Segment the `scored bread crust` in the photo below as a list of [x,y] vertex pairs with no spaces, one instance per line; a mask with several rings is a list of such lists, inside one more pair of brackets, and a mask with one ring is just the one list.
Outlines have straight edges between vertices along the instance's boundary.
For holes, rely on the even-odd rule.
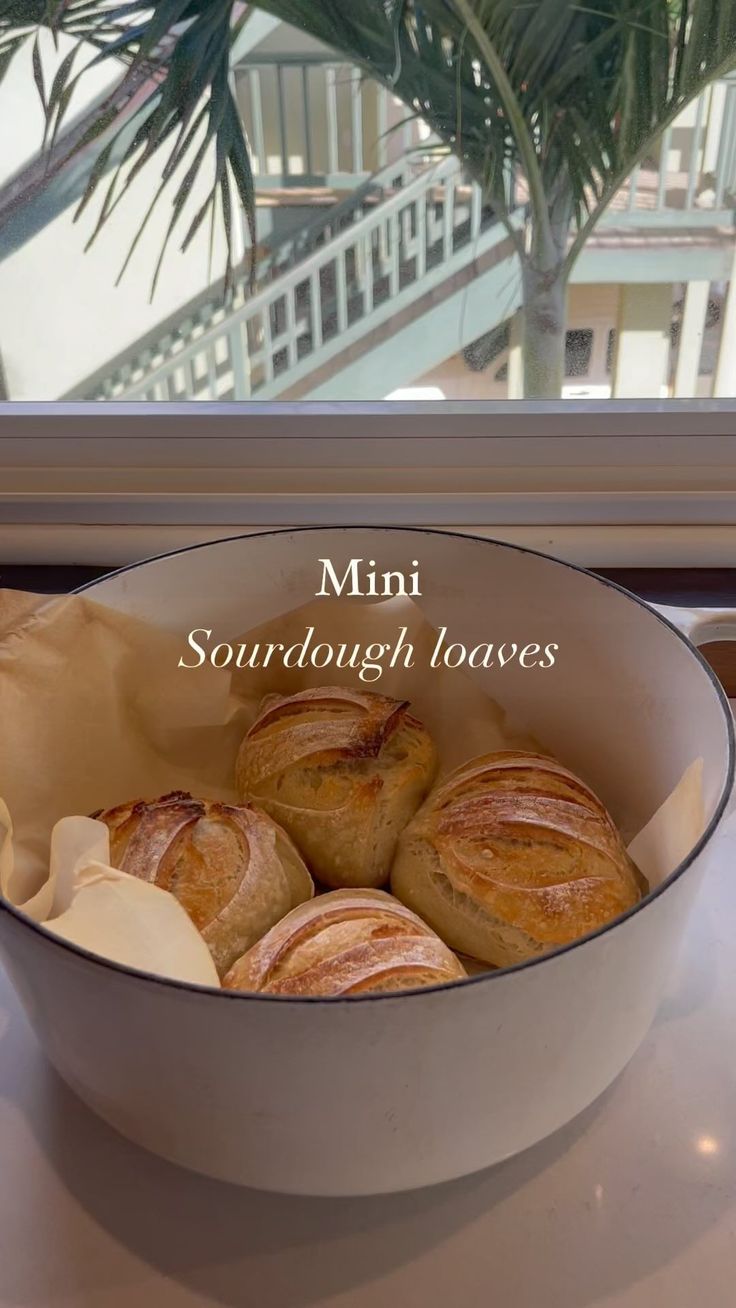
[[433,791],[400,838],[391,878],[391,891],[422,917],[456,950],[497,966],[507,966],[544,953],[589,933],[638,902],[645,885],[604,805],[588,786],[553,758],[515,751],[504,751],[474,759],[454,771]]
[[207,943],[220,976],[283,915],[315,893],[311,876],[291,839],[267,814],[252,806],[195,799],[188,792],[176,791],[152,801],[137,800],[93,815],[109,827],[111,864],[119,869],[171,892],[181,903]]
[[326,893],[292,910],[237,962],[224,979],[223,988],[288,996],[321,995],[356,995],[371,992],[388,992],[461,980],[468,975],[459,960],[424,922],[385,891],[347,889]]
[[371,692],[323,686],[288,696],[267,696],[241,746],[235,770],[239,795],[260,805],[289,832],[319,880],[330,887],[377,887],[387,882],[398,836],[427,794],[437,767],[436,749],[425,727],[408,712],[408,703]]

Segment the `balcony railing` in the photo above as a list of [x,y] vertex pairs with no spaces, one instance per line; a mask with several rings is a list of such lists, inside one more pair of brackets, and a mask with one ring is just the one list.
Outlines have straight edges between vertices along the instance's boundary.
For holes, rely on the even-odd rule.
[[431,136],[425,124],[407,110],[395,96],[351,65],[321,56],[277,56],[246,62],[235,70],[236,93],[252,151],[254,173],[258,187],[320,185],[337,187],[350,186],[425,145]]
[[657,157],[647,160],[634,170],[627,184],[614,199],[610,211],[611,217],[631,214],[638,225],[646,224],[646,214],[661,215],[662,211],[683,212],[691,223],[696,214],[703,214],[707,223],[713,213],[733,206],[736,189],[736,79],[724,79],[713,84],[663,135]]
[[157,347],[145,350],[105,381],[103,398],[177,399],[190,398],[244,398],[265,393],[296,368],[344,338],[351,329],[384,319],[401,294],[413,287],[417,293],[442,280],[448,271],[483,252],[477,243],[483,232],[492,246],[505,235],[490,209],[483,205],[480,188],[463,183],[458,161],[448,158],[424,172],[313,251],[309,257],[282,272],[275,281],[229,310],[222,309],[209,324],[200,320],[186,320],[177,339],[170,336]]
[[[279,250],[262,269],[259,289],[251,296],[242,281],[228,307],[213,298],[188,312],[156,340],[134,349],[105,375],[75,393],[88,398],[162,400],[271,398],[284,392],[399,311],[419,317],[421,297],[432,294],[440,284],[500,247],[506,234],[476,185],[467,181],[454,157],[424,164],[416,173],[416,138],[403,144],[415,160],[411,167],[407,155]],[[663,137],[658,158],[644,161],[616,197],[602,225],[613,240],[615,227],[658,227],[660,231],[733,226],[736,184],[736,82],[719,82],[709,89]],[[366,162],[356,143],[366,119],[350,111],[352,167]],[[496,319],[483,328],[489,330],[518,307],[518,289],[509,291],[506,304],[488,304]],[[330,167],[344,164],[338,131],[337,155],[329,134],[319,161]],[[281,141],[280,166],[295,161],[289,136]],[[305,135],[300,158],[314,168],[318,156],[308,153]],[[367,85],[351,78],[355,95]],[[269,148],[256,134],[256,150]],[[311,130],[305,113],[305,133]]]

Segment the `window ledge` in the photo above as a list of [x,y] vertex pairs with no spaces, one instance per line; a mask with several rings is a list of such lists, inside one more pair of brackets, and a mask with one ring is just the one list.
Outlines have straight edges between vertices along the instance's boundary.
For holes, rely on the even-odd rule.
[[736,556],[736,401],[559,402],[554,404],[193,405],[0,405],[0,558],[8,562],[100,562],[113,565],[196,542],[269,527],[357,523],[440,527],[496,536],[580,562],[624,566],[722,566]]

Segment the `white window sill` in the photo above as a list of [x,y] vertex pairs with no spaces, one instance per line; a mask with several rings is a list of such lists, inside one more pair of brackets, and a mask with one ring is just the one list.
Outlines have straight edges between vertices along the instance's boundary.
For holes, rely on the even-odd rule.
[[119,564],[200,541],[268,527],[362,523],[442,527],[502,538],[596,566],[733,566],[736,549],[736,401],[606,403],[560,401],[556,404],[207,405],[0,405],[0,562]]

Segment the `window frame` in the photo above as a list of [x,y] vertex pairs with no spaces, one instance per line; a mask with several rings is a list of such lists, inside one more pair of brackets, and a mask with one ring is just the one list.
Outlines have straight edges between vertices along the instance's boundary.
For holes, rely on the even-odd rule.
[[0,403],[0,563],[86,562],[121,563],[185,543],[274,526],[355,523],[440,526],[477,531],[556,551],[578,561],[614,566],[668,565],[727,566],[736,562],[736,400],[612,401],[563,400],[554,402],[132,404]]

